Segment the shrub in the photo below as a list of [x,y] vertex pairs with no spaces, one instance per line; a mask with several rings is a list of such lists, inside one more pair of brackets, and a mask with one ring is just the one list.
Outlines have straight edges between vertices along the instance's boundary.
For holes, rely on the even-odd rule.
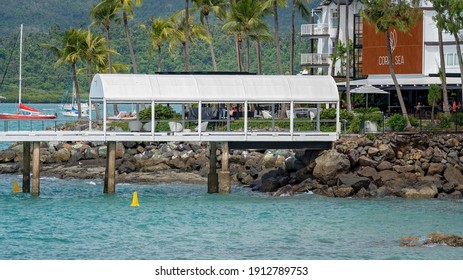
[[409,115],[408,117],[411,125],[414,127],[419,127],[419,121],[414,117]]
[[[159,104],[155,104],[155,119],[163,120],[175,118],[173,117],[179,117],[180,115],[174,111],[175,110],[171,107]],[[139,112],[140,121],[141,120],[150,120],[151,118],[151,106],[149,107],[144,109]]]
[[[323,120],[335,120],[336,118],[336,108],[327,108],[329,109],[325,109],[321,110],[320,117]],[[349,112],[345,109],[341,109],[340,112],[340,119],[342,120],[344,119],[348,121],[352,120],[354,118],[354,114],[350,112]]]
[[452,114],[452,118],[454,123],[458,126],[462,126],[463,124],[463,112],[456,112]]
[[436,125],[440,128],[446,129],[451,127],[452,119],[453,118],[449,115],[444,114],[446,113],[441,112],[439,114],[438,112],[437,118],[439,121],[438,125]]
[[407,123],[406,122],[405,118],[400,114],[392,114],[386,121],[386,125],[391,128],[392,131],[403,131],[405,128]]

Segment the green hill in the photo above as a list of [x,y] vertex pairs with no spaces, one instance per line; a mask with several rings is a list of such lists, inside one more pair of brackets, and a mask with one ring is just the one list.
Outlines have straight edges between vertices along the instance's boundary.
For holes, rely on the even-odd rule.
[[[2,7],[0,11],[0,82],[6,72],[4,83],[0,88],[0,95],[7,97],[8,102],[16,102],[18,86],[19,53],[18,36],[20,23],[24,23],[23,78],[23,99],[27,102],[59,102],[66,84],[70,78],[70,66],[64,65],[57,68],[53,66],[57,59],[46,49],[39,45],[43,43],[57,42],[56,34],[71,27],[81,27],[86,28],[90,22],[89,15],[92,5],[99,2],[98,0],[44,0],[40,1],[22,0],[2,0]],[[167,17],[176,11],[184,7],[185,0],[164,1],[156,0],[144,0],[142,7],[135,9],[135,17],[131,24],[131,28],[133,35],[133,42],[140,73],[154,73],[156,69],[156,57],[149,57],[148,52],[149,41],[144,31],[137,26],[142,22],[147,22],[149,18],[161,16]],[[213,38],[219,71],[236,71],[235,51],[233,38],[225,34],[219,26],[213,26]],[[211,62],[208,45],[201,42],[190,47],[190,57],[191,71],[212,71]],[[282,32],[282,58],[285,71],[289,70],[289,36],[290,8],[280,9],[280,24]],[[116,62],[130,64],[129,52],[121,25],[112,27],[112,46],[120,55],[115,58]],[[268,74],[277,74],[276,63],[276,52],[274,43],[267,43],[262,46],[263,73]],[[183,59],[180,46],[175,51],[175,55],[168,55],[167,46],[163,48],[163,71],[183,71]],[[308,52],[309,40],[302,40],[298,38],[296,48],[295,71],[300,71],[299,61],[301,52]],[[88,89],[88,80],[83,71],[79,76],[79,84],[85,93]],[[256,72],[255,49],[251,44],[251,51],[250,72]],[[93,31],[104,37],[103,30],[95,27]],[[274,19],[269,17],[268,21],[271,25]],[[300,18],[295,28],[300,24]],[[78,66],[84,69],[84,64]]]

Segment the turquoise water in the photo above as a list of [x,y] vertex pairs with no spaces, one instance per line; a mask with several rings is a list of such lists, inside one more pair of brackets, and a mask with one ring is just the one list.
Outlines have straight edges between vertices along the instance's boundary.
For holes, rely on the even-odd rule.
[[[161,184],[156,186],[119,184],[115,195],[103,195],[101,181],[41,178],[41,197],[33,197],[29,194],[13,193],[13,180],[18,176],[0,174],[0,259],[218,259],[307,259],[312,260],[375,259],[463,259],[463,249],[440,246],[417,248],[399,247],[400,238],[406,236],[418,236],[423,237],[432,232],[439,232],[463,235],[463,201],[419,200],[407,200],[395,198],[365,200],[324,198],[311,194],[275,198],[240,187],[234,187],[230,195],[207,194],[205,185]],[[134,190],[138,192],[140,207],[130,207]]]

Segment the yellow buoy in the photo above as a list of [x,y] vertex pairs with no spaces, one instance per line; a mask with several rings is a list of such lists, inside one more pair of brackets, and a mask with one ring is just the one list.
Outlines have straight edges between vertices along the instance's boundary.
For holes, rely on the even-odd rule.
[[138,207],[139,205],[137,192],[134,192],[133,195],[132,203],[131,206],[134,207]]
[[14,193],[16,193],[20,192],[20,191],[17,180],[15,178],[13,183],[14,185],[14,191],[13,189]]

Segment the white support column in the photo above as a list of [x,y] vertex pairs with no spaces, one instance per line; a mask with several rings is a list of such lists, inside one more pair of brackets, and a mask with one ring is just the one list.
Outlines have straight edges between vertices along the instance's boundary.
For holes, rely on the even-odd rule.
[[107,122],[106,124],[107,120],[107,103],[105,99],[103,101],[103,129],[104,139],[106,142],[106,128]]
[[90,94],[89,96],[89,112],[88,110],[89,116],[89,131],[92,131],[92,104]]
[[341,133],[340,116],[340,102],[338,101],[336,105],[337,106],[336,109],[336,131],[338,138]]
[[202,103],[203,102],[199,101],[198,106],[198,124],[197,128],[198,128],[199,139],[201,142],[201,137],[202,133],[201,129],[202,115]]
[[248,101],[246,100],[244,104],[244,128],[245,138],[247,141],[248,131]]
[[154,139],[155,129],[155,104],[154,100],[152,100],[151,105],[151,128],[152,136]]
[[290,115],[288,116],[290,119],[290,131],[291,137],[293,137],[294,129],[294,112],[293,114],[294,110],[294,101],[291,101],[290,104]]

